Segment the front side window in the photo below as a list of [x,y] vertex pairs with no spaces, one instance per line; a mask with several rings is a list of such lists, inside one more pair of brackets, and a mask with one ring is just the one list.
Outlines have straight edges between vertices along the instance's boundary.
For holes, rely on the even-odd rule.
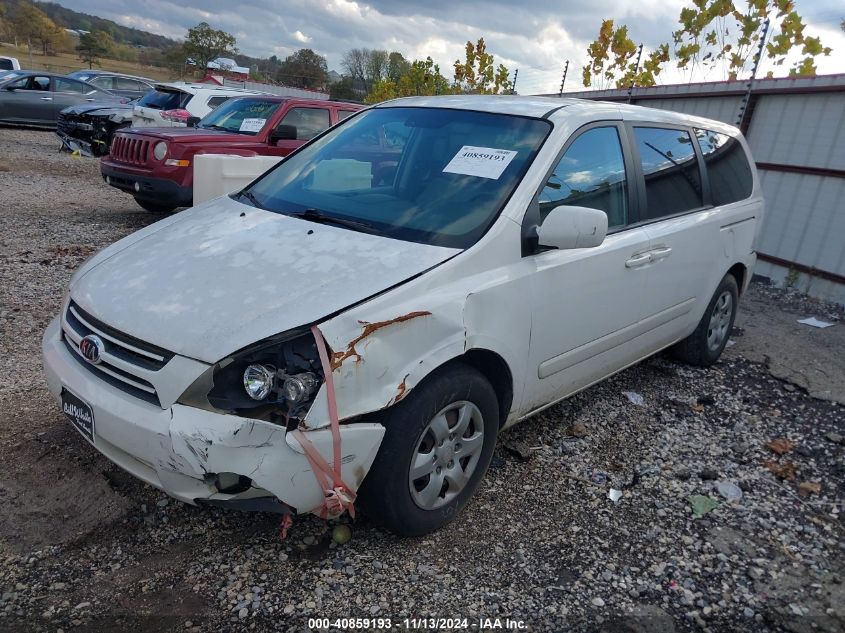
[[237,99],[230,99],[205,116],[197,125],[201,128],[214,129],[253,136],[263,129],[280,105],[280,101],[257,98],[239,98]]
[[751,195],[753,186],[753,178],[750,165],[743,149],[738,140],[728,135],[708,130],[694,129],[704,158],[708,175],[713,205],[718,206],[746,199]]
[[292,108],[283,118],[279,125],[286,125],[295,127],[297,132],[296,137],[297,140],[310,140],[325,130],[330,126],[330,118],[329,110],[321,108]]
[[[348,228],[402,240],[465,249],[477,241],[494,221],[533,160],[552,127],[548,121],[523,117],[470,111],[435,108],[386,107],[367,110],[289,157],[240,194],[240,200],[275,212],[342,225]],[[372,144],[373,138],[385,141]]]
[[644,219],[655,219],[698,208],[703,205],[701,182],[698,163],[690,134],[684,130],[649,127],[634,127],[634,133],[645,180],[646,196],[646,211]]
[[[87,81],[98,88],[105,90],[112,90],[114,86],[115,80],[112,76],[100,76],[99,77],[95,77]],[[85,79],[81,79],[81,81],[86,81]]]
[[116,77],[115,80],[116,89],[120,90],[137,91],[145,90],[146,86],[138,81],[130,78],[124,77]]
[[8,87],[20,90],[50,91],[50,78],[45,76],[27,76],[9,84]]
[[539,195],[540,212],[542,220],[556,206],[562,205],[587,207],[604,211],[608,215],[608,228],[623,226],[627,223],[627,194],[626,175],[622,150],[617,128],[609,126],[590,129],[578,136],[566,151]]
[[338,110],[337,113],[338,121],[341,121],[345,119],[354,114],[355,114],[356,111],[346,110]]

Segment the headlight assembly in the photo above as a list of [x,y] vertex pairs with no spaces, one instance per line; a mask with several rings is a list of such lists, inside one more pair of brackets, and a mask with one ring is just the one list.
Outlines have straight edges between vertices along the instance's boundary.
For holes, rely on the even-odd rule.
[[323,380],[323,372],[315,342],[310,332],[299,331],[270,338],[248,347],[215,364],[188,389],[178,401],[182,404],[214,411],[232,413],[285,425],[296,425],[306,415]]

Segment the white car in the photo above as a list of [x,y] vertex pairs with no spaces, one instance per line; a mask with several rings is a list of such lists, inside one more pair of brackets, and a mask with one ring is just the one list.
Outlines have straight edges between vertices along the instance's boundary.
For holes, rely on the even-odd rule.
[[223,504],[236,508],[336,515],[357,499],[375,520],[401,535],[424,534],[449,522],[465,506],[488,467],[499,431],[671,345],[681,358],[703,367],[716,362],[727,343],[741,293],[750,279],[763,212],[759,183],[745,140],[737,129],[716,121],[645,108],[575,100],[498,96],[451,96],[398,99],[357,113],[304,146],[238,193],[217,198],[130,235],[91,258],[75,273],[61,311],[43,336],[43,354],[49,389],[87,441],[122,468],[183,502]]
[[0,56],[0,71],[8,71],[19,70],[21,69],[20,64],[17,58],[6,56]]
[[260,94],[255,91],[206,84],[178,82],[171,83],[159,83],[136,102],[133,112],[132,127],[185,127],[191,117],[201,118],[230,98]]

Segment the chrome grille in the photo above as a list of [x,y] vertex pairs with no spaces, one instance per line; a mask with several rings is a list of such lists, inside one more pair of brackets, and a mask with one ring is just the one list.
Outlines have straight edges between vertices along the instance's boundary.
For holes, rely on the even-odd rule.
[[[64,341],[79,362],[93,373],[114,386],[137,397],[160,406],[160,401],[152,380],[156,372],[163,368],[173,357],[173,353],[149,344],[111,328],[85,312],[71,300],[62,323]],[[98,364],[92,364],[83,357],[79,347],[81,339],[93,333],[101,338],[105,349]]]
[[147,162],[151,141],[129,135],[117,134],[114,138],[110,151],[111,159],[120,162],[138,165],[145,165]]

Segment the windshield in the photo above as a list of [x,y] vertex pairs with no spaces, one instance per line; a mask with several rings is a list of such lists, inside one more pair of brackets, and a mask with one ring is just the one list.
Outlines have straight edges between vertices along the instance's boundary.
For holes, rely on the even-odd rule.
[[315,219],[337,218],[342,223],[356,222],[363,230],[403,240],[463,249],[475,243],[492,224],[524,174],[552,127],[547,121],[523,117],[441,108],[390,107],[373,109],[355,117],[288,158],[241,193],[241,198],[268,210]]
[[171,90],[155,89],[148,92],[138,101],[137,105],[153,109],[164,110],[183,109],[190,99],[192,95],[178,90]]
[[279,100],[270,100],[259,98],[238,98],[228,100],[208,114],[199,122],[197,127],[224,130],[229,132],[254,135],[261,131],[264,126],[281,104]]

